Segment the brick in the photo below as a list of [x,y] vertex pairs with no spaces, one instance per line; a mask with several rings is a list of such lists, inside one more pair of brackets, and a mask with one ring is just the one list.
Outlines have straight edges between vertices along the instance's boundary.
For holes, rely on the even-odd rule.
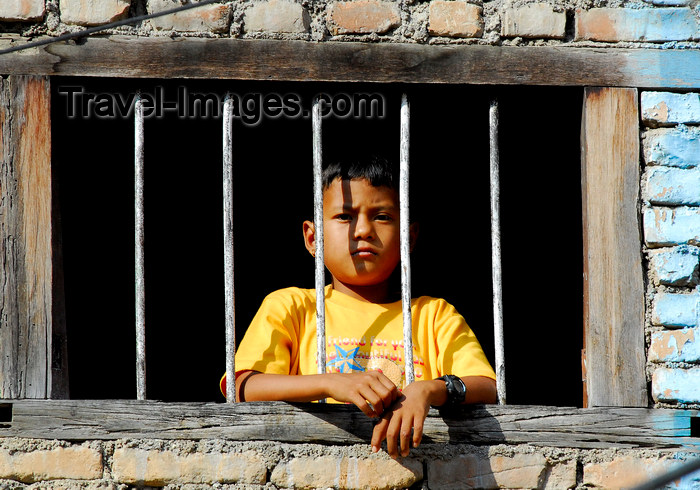
[[549,4],[541,3],[536,3],[514,8],[509,8],[504,11],[502,27],[502,35],[506,37],[547,38],[555,38],[560,39],[565,37],[566,14],[563,12],[555,12]]
[[571,461],[569,462],[556,464],[548,469],[544,486],[544,490],[553,490],[575,488],[577,480],[577,465],[575,461]]
[[103,0],[99,1],[87,0],[60,0],[60,15],[61,21],[67,24],[72,24],[86,26],[91,26],[103,24],[118,20],[127,16],[131,2],[131,0]]
[[31,452],[10,452],[0,448],[0,478],[16,480],[26,483],[30,483],[45,480],[63,479],[86,480],[103,478],[103,463],[101,453],[93,448],[78,446],[73,446],[65,448],[61,447],[49,450],[35,450]]
[[691,9],[670,7],[661,9],[597,8],[576,11],[575,36],[576,40],[590,40],[607,42],[630,41],[664,42],[669,41],[695,40],[700,38],[700,30],[698,22]]
[[273,470],[269,481],[275,485],[286,488],[334,488],[357,489],[370,488],[375,489],[406,488],[423,479],[423,470],[421,462],[409,459],[398,461],[388,458],[377,457],[363,458],[332,456],[321,456],[319,457],[299,457],[278,465]]
[[696,124],[700,123],[700,93],[692,93],[650,92],[642,92],[641,97],[641,110],[642,121],[646,124],[651,126],[675,124]]
[[650,270],[652,279],[656,284],[660,284],[674,286],[693,286],[698,284],[700,269],[700,248],[687,245],[682,245],[671,249],[655,250],[650,252]]
[[303,33],[308,32],[311,20],[308,11],[302,5],[292,1],[284,0],[272,0],[255,4],[246,11],[244,17],[244,28],[245,32],[264,32],[287,33]]
[[0,21],[34,21],[42,19],[45,13],[45,0],[3,0],[0,3]]
[[691,5],[691,0],[643,0],[646,2],[656,6],[663,6],[667,7],[672,6],[687,6]]
[[600,488],[628,488],[646,482],[652,478],[667,472],[680,462],[668,459],[658,459],[639,457],[632,455],[616,456],[613,461],[588,463],[583,466],[583,480],[580,486]]
[[695,290],[690,294],[674,293],[658,293],[654,298],[652,313],[652,323],[655,325],[661,325],[669,327],[689,327],[700,326],[698,319],[700,312],[700,290]]
[[653,372],[652,377],[652,396],[654,400],[658,402],[677,403],[700,403],[700,368],[696,367],[687,369],[660,367]]
[[650,167],[645,177],[645,199],[652,204],[676,206],[682,205],[689,206],[696,206],[700,205],[700,167],[689,169],[685,169],[657,166],[659,167]]
[[370,0],[359,0],[350,2],[335,2],[328,8],[327,21],[328,28],[332,35],[345,34],[364,34],[375,33],[380,34],[385,33],[401,24],[400,12],[397,4],[389,2]]
[[499,488],[539,488],[544,477],[546,469],[546,458],[540,454],[515,454],[511,456],[495,456],[487,457],[476,454],[468,454],[459,456],[447,461],[434,459],[428,462],[428,479],[431,490],[438,490],[472,488],[494,489]]
[[113,478],[118,482],[138,485],[157,486],[172,484],[197,484],[230,483],[265,484],[267,469],[263,460],[255,452],[231,453],[194,453],[180,454],[170,451],[137,449],[139,448],[117,448],[114,453],[112,467]]
[[[231,9],[229,5],[223,4],[211,4],[177,13],[158,17],[150,20],[154,28],[161,31],[198,32],[223,33],[228,31],[231,13]],[[153,13],[174,8],[181,5],[181,2],[177,0],[149,0],[148,5],[148,9],[149,13]]]
[[680,125],[673,128],[663,128],[650,130],[646,132],[643,142],[643,148],[644,160],[647,165],[661,165],[682,168],[693,168],[700,167],[700,128]]
[[462,38],[481,37],[483,33],[482,7],[457,0],[453,1],[434,0],[430,3],[429,10],[429,34],[434,36],[457,37]]
[[651,336],[651,342],[648,356],[650,361],[655,362],[696,362],[700,361],[700,328],[685,328],[678,330],[653,332]]
[[700,208],[694,207],[678,207],[674,208],[654,207],[645,209],[643,215],[643,221],[645,241],[649,247],[660,247],[687,243],[694,244],[700,244]]

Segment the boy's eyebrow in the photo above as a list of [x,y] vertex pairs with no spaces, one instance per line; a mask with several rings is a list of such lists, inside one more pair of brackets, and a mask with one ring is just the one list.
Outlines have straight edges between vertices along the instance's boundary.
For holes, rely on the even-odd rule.
[[[399,207],[394,203],[388,204],[384,204],[380,203],[380,204],[368,206],[372,209],[378,209],[382,210],[386,209],[391,210],[395,210]],[[342,210],[353,210],[357,208],[357,206],[353,206],[352,203],[344,202],[342,206]]]

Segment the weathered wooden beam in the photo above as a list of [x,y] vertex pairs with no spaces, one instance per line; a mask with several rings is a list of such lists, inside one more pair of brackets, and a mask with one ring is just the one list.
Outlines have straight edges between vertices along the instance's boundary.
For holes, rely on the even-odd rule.
[[[15,400],[1,403],[0,437],[19,437],[76,440],[132,438],[193,439],[268,440],[293,443],[322,443],[345,444],[368,443],[374,422],[353,406],[321,404],[290,404],[282,402],[259,402],[232,404],[206,403],[167,403],[148,401]],[[530,444],[542,446],[583,448],[683,448],[697,450],[700,446],[700,439],[690,436],[691,417],[698,417],[698,411],[627,408],[606,408],[586,409],[528,406],[475,406],[451,412],[442,413],[432,408],[426,420],[424,443],[480,444]]]
[[700,88],[700,54],[697,50],[625,49],[612,48],[483,46],[475,45],[428,45],[393,43],[308,42],[304,41],[260,40],[107,36],[89,38],[79,43],[57,43],[0,56],[0,74],[19,74],[122,77],[241,79],[248,80],[405,82],[410,83],[444,83],[639,87],[654,88]]
[[52,209],[51,139],[49,78],[43,77],[14,75],[0,81],[0,335],[0,395],[4,398],[30,398],[63,397],[67,395],[64,317],[61,313],[61,275],[53,270],[60,260],[54,260],[55,244]]
[[647,407],[648,403],[645,371],[644,294],[641,237],[637,205],[639,192],[639,123],[637,90],[621,88],[587,88],[584,93],[584,102],[582,128],[582,185],[583,207],[584,275],[584,361],[587,406],[612,406]]

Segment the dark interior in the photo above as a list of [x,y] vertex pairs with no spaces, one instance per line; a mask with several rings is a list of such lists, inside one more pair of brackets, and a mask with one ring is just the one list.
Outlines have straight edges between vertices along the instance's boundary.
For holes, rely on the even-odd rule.
[[[53,156],[63,244],[71,399],[135,398],[133,119],[94,105],[75,112],[65,87],[80,87],[84,93],[128,96],[139,90],[147,94],[161,93],[164,101],[176,101],[178,90],[215,95],[221,101],[224,94],[297,94],[308,109],[313,94],[381,94],[385,101],[384,117],[325,119],[323,129],[324,160],[350,152],[374,152],[398,159],[400,93],[407,92],[411,101],[411,155],[412,215],[420,220],[420,236],[412,257],[413,295],[445,296],[466,317],[493,363],[489,182],[488,105],[493,96],[499,99],[504,313],[508,404],[581,406],[582,290],[582,242],[579,138],[582,96],[580,88],[354,84],[53,78]],[[225,364],[222,217],[222,121],[211,109],[205,117],[179,117],[175,110],[146,120],[145,188],[147,352],[147,398],[170,401],[224,401],[217,385]],[[253,123],[234,120],[234,215],[237,336],[239,340],[266,293],[290,285],[313,288],[313,260],[303,247],[301,222],[312,217],[311,118],[282,116]]]

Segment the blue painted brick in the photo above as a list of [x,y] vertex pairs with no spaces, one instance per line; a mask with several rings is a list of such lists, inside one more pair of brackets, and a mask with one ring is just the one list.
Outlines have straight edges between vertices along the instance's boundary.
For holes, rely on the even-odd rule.
[[696,93],[689,93],[685,94],[666,92],[642,92],[641,99],[642,118],[645,123],[653,126],[658,125],[687,124],[696,124],[700,123],[700,94]]
[[700,291],[696,290],[689,294],[675,293],[658,293],[654,298],[652,313],[652,323],[656,325],[661,325],[669,327],[691,327],[700,326],[699,316],[700,312]]
[[644,159],[647,165],[661,165],[685,168],[700,167],[700,128],[679,125],[673,129],[666,128],[649,130],[645,134],[643,149]]
[[661,167],[650,167],[646,174],[645,198],[650,204],[679,206],[696,206],[700,205],[700,167],[689,169],[682,169],[676,168],[659,166]]
[[650,252],[650,273],[655,283],[659,284],[675,286],[692,286],[698,284],[700,269],[700,248],[694,246],[682,245],[671,249],[655,250]]
[[592,40],[608,42],[629,41],[640,41],[655,42],[693,40],[700,37],[698,22],[690,8],[655,8],[594,8],[587,10],[580,9],[576,10],[575,35],[575,40]]
[[700,368],[684,369],[675,369],[663,367],[655,370],[652,376],[652,395],[654,399],[659,402],[682,403],[700,403]]
[[685,6],[690,5],[690,0],[644,0],[645,2],[650,3],[654,5],[661,6]]
[[643,215],[644,238],[647,245],[653,248],[687,243],[700,245],[700,207],[677,207],[673,208],[661,207],[645,208]]
[[653,362],[687,362],[691,363],[700,361],[700,328],[696,327],[692,328],[685,328],[674,330],[666,330],[653,332],[651,336],[651,341],[648,356],[649,360]]

